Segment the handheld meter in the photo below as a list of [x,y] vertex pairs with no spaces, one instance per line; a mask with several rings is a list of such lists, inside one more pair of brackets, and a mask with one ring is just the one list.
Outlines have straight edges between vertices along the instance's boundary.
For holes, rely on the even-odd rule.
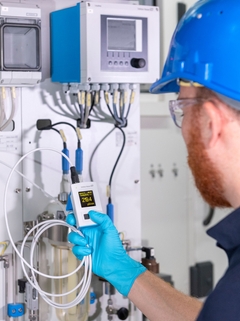
[[82,183],[71,184],[71,199],[77,227],[81,227],[95,225],[96,223],[91,220],[88,213],[91,210],[102,212],[102,208],[99,195],[98,193],[97,186],[95,182],[80,182]]

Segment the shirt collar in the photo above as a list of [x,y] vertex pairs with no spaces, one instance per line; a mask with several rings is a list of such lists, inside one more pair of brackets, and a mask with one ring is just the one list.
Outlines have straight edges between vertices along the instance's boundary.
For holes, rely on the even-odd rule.
[[228,251],[240,246],[240,208],[239,208],[235,210],[225,218],[213,227],[208,230],[207,234],[217,240],[218,245],[224,249],[224,250]]

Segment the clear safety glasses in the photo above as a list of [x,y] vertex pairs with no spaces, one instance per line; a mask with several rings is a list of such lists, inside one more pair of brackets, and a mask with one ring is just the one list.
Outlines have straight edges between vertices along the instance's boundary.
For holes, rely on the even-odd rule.
[[182,127],[182,122],[184,114],[184,107],[191,106],[193,106],[201,102],[206,101],[206,99],[196,98],[191,98],[187,99],[169,100],[169,108],[171,115],[172,118],[176,126],[180,128]]

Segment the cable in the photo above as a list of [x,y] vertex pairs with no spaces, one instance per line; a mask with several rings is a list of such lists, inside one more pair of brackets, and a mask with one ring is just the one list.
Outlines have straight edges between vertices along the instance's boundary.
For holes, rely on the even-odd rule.
[[54,128],[50,128],[50,130],[52,130],[56,132],[60,135],[61,135],[59,130],[58,130]]
[[204,226],[208,226],[212,221],[213,217],[214,217],[215,209],[214,207],[210,207],[209,210],[209,212],[206,218],[204,219],[203,224]]
[[108,136],[117,128],[122,132],[123,136],[123,143],[120,152],[114,165],[112,171],[110,175],[109,182],[110,191],[109,192],[109,203],[111,203],[111,186],[114,173],[116,169],[118,163],[122,155],[125,145],[126,141],[126,137],[125,133],[122,129],[122,128],[116,126],[112,129],[102,138],[93,151],[90,158],[89,165],[89,172],[90,180],[93,181],[92,170],[92,164],[93,158],[96,152],[99,147]]
[[9,241],[2,241],[4,242],[0,242],[0,246],[3,246],[3,248],[1,252],[0,251],[0,256],[3,256],[9,244]]
[[11,90],[12,96],[11,94],[12,98],[12,108],[11,113],[9,117],[9,118],[5,124],[0,127],[0,131],[3,131],[12,121],[15,113],[16,107],[15,99],[16,99],[15,87],[12,87]]
[[109,203],[111,203],[111,186],[114,173],[116,169],[118,163],[120,159],[124,149],[126,141],[126,137],[125,133],[122,129],[121,127],[115,127],[117,128],[122,132],[123,138],[123,143],[119,154],[115,163],[109,179],[110,194],[109,199]]
[[93,181],[92,170],[92,164],[93,158],[97,150],[102,143],[116,128],[117,127],[115,127],[111,129],[100,141],[96,146],[91,155],[89,163],[89,172],[90,180]]
[[[29,179],[23,174],[17,170],[14,171],[17,173],[25,179],[35,187],[39,189],[42,193],[43,191],[43,194],[49,198],[53,199],[51,200],[56,200],[56,198],[49,194],[38,185],[37,184],[33,182]],[[0,161],[0,164],[4,165],[9,168],[11,169],[12,167],[4,162],[2,161]],[[59,203],[61,204],[60,201]]]
[[56,123],[51,125],[51,127],[52,127],[63,124],[67,125],[73,128],[73,129],[76,133],[76,129],[71,123],[65,122],[58,122]]
[[[27,234],[24,239],[21,248],[21,252],[19,252],[12,238],[10,230],[8,221],[7,208],[7,198],[8,190],[11,178],[17,167],[27,156],[38,151],[47,150],[55,152],[61,155],[67,159],[71,166],[73,166],[69,158],[63,153],[58,151],[51,148],[37,148],[27,153],[19,159],[12,169],[7,180],[4,193],[4,213],[6,225],[7,230],[11,244],[20,259],[21,263],[25,276],[30,284],[37,290],[43,299],[50,305],[56,308],[65,309],[70,308],[75,306],[81,302],[85,296],[90,286],[92,273],[92,265],[91,256],[85,256],[80,264],[76,270],[66,275],[58,276],[53,276],[45,274],[37,270],[33,266],[33,261],[34,251],[40,237],[46,230],[54,226],[58,225],[65,226],[82,236],[83,235],[79,230],[63,221],[57,220],[52,220],[46,221],[39,223],[32,228]],[[42,290],[39,285],[36,278],[36,274],[51,279],[61,279],[69,277],[74,274],[83,267],[84,265],[85,272],[83,278],[75,288],[70,291],[66,293],[60,294],[56,294],[48,293]],[[59,304],[51,300],[48,296],[58,297],[67,295],[73,292],[81,286],[78,293],[76,297],[72,302],[64,304]],[[38,229],[32,241],[31,245],[30,260],[30,264],[23,258],[24,247],[27,240],[35,229]],[[31,273],[31,277],[29,277],[24,265],[25,265],[30,269]]]
[[5,87],[3,87],[1,88],[2,92],[0,96],[0,105],[1,111],[0,122],[0,126],[1,126],[4,120],[5,116],[4,100],[5,98]]

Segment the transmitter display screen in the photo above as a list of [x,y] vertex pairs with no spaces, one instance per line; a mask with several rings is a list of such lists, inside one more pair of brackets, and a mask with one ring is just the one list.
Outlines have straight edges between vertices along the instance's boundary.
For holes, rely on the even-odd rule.
[[88,190],[90,191],[79,191],[78,193],[81,205],[81,207],[86,208],[84,207],[88,207],[95,206],[96,205],[94,195],[92,190]]
[[107,44],[108,50],[112,50],[119,51],[117,50],[130,51],[135,51],[136,49],[136,20],[118,19],[108,18],[107,21]]

